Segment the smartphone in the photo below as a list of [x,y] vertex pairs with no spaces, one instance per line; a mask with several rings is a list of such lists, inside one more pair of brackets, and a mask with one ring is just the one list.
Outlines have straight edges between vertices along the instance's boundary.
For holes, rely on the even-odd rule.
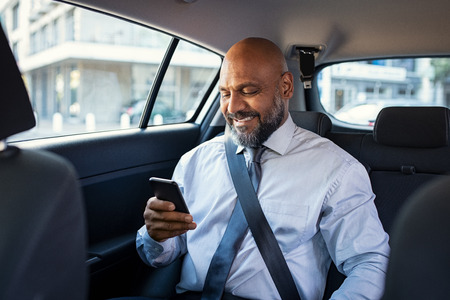
[[185,201],[177,183],[172,180],[154,177],[150,177],[149,181],[152,188],[156,197],[161,200],[169,201],[175,204],[175,211],[180,212],[186,213],[190,214]]

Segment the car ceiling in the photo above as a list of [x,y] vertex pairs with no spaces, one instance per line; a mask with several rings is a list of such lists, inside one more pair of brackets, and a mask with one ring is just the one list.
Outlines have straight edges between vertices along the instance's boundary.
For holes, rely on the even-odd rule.
[[417,56],[432,54],[438,55],[450,53],[450,23],[448,13],[450,9],[450,0],[379,0],[375,1],[363,0],[261,0],[257,1],[227,0],[197,0],[187,4],[191,0],[77,0],[66,2],[77,3],[83,6],[94,8],[138,22],[194,42],[222,54],[233,44],[240,39],[251,36],[265,37],[277,43],[285,52],[287,58],[294,57],[293,45],[312,46],[320,46],[324,48],[317,58],[316,64],[364,58]]

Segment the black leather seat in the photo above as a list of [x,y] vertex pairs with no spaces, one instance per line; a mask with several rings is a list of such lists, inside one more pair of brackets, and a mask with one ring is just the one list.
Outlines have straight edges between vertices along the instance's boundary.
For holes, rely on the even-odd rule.
[[449,140],[450,112],[448,108],[442,107],[389,107],[382,110],[376,120],[373,137],[366,135],[362,142],[360,160],[369,167],[369,174],[376,197],[375,202],[381,220],[386,231],[390,233],[392,225],[398,213],[408,197],[414,193],[417,189],[427,182],[450,173],[450,153]]
[[87,295],[86,240],[86,226],[81,192],[74,169],[70,163],[64,159],[48,152],[25,150],[7,145],[6,139],[10,136],[36,126],[34,116],[25,87],[4,33],[0,25],[0,54],[2,68],[0,74],[0,254],[0,299],[85,299]]
[[412,197],[404,207],[394,224],[391,240],[391,253],[386,280],[386,286],[384,300],[449,299],[448,284],[450,280],[450,200],[450,176],[445,178],[441,178],[426,185]]
[[320,112],[306,111],[290,111],[291,116],[295,124],[298,126],[313,132],[321,136],[325,136],[332,128],[332,123],[330,118],[325,114]]

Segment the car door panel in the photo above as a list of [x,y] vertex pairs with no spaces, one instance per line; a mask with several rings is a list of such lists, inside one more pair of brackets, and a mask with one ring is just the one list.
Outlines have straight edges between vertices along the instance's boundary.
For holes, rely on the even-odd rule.
[[148,182],[149,177],[154,176],[170,178],[179,158],[186,152],[195,147],[200,135],[200,126],[192,123],[158,126],[142,129],[135,129],[97,133],[16,143],[20,147],[52,151],[69,159],[75,167],[78,173],[84,196],[88,228],[89,243],[87,262],[90,268],[91,300],[129,294],[133,288],[138,270],[144,267],[135,250],[135,233],[143,224],[143,212],[148,198],[153,195]]

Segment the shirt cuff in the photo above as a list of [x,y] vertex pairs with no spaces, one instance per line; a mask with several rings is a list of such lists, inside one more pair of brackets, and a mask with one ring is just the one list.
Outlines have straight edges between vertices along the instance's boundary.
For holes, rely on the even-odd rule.
[[148,233],[145,225],[138,230],[136,238],[136,248],[139,255],[144,262],[149,265],[153,266],[156,259],[163,253],[164,249],[163,243],[159,243],[151,238]]

